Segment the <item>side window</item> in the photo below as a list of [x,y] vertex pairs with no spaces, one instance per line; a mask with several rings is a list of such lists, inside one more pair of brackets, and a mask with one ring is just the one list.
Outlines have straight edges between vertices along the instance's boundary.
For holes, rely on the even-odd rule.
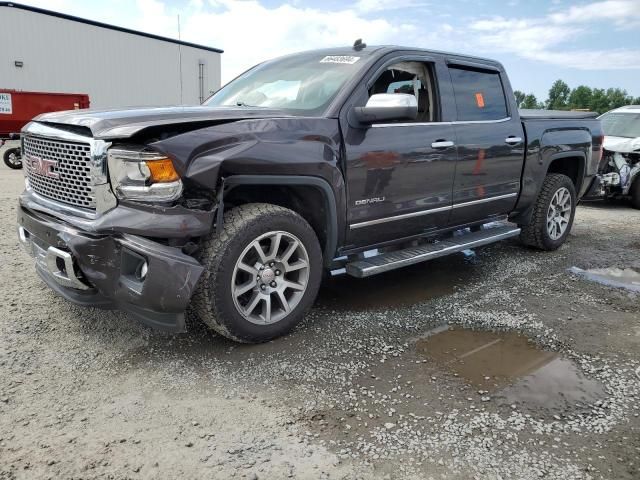
[[415,122],[429,122],[436,121],[435,95],[433,71],[432,65],[421,62],[409,61],[407,62],[401,62],[388,66],[377,78],[369,90],[369,96],[382,93],[398,93],[411,94],[416,96],[418,107],[418,116]]
[[501,80],[498,72],[482,71],[456,67],[450,67],[450,71],[457,109],[457,120],[462,121],[493,120],[499,120],[507,117],[507,105]]

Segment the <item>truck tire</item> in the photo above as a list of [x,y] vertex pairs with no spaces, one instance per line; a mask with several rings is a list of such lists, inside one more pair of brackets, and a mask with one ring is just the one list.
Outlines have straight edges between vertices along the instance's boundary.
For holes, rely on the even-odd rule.
[[5,151],[3,157],[4,162],[9,168],[14,169],[22,169],[22,163],[20,155],[20,148],[12,148]]
[[636,209],[640,209],[640,175],[637,175],[633,183],[629,192],[631,199],[630,198],[632,207]]
[[525,245],[548,251],[557,249],[564,243],[571,229],[574,219],[577,202],[575,187],[570,178],[562,174],[553,173],[546,176],[539,194],[534,206],[531,222],[527,225],[520,225],[521,231],[520,239]]
[[302,217],[289,209],[269,204],[254,203],[240,206],[225,212],[223,231],[213,233],[204,242],[199,258],[205,268],[191,302],[191,309],[199,319],[215,331],[232,340],[244,343],[261,343],[283,335],[292,330],[302,319],[315,300],[321,282],[322,270],[322,252],[314,230]]

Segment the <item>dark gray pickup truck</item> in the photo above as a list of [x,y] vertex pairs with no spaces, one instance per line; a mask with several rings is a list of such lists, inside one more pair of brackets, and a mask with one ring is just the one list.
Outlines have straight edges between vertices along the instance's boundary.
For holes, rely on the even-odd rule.
[[[603,150],[601,123],[587,113],[517,111],[508,77],[499,63],[475,57],[402,47],[366,47],[359,43],[353,47],[295,54],[260,64],[229,83],[200,106],[101,111],[74,111],[40,115],[23,129],[22,144],[26,186],[18,210],[18,237],[35,259],[37,272],[53,290],[76,304],[125,310],[148,324],[174,331],[184,331],[187,311],[224,336],[243,342],[263,342],[292,330],[313,303],[324,272],[344,268],[348,275],[364,277],[519,235],[525,245],[553,251],[565,241],[572,225],[576,204],[592,182]],[[362,255],[375,248],[377,256]]]

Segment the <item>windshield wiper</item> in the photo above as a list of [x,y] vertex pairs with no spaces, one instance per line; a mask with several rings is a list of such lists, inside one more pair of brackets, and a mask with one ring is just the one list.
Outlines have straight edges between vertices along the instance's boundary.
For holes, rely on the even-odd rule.
[[253,106],[248,104],[243,101],[236,101],[236,106],[243,107],[255,107]]

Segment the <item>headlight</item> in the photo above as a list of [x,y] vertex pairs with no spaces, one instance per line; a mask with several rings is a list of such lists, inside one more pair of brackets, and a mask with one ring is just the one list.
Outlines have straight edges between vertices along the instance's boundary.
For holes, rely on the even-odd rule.
[[149,151],[128,149],[109,149],[108,164],[111,183],[117,198],[144,201],[159,201],[164,202],[176,200],[182,194],[182,183],[170,159],[158,153]]

